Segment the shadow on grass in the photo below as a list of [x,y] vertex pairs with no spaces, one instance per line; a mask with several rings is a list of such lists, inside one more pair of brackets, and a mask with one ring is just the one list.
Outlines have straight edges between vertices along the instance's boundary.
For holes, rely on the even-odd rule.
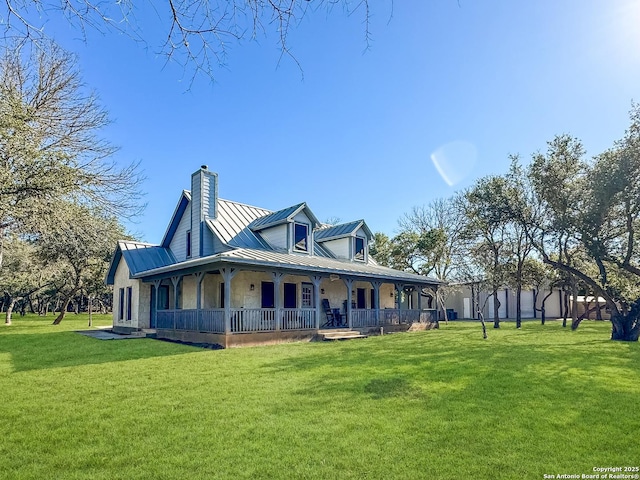
[[13,334],[0,337],[0,353],[9,353],[13,372],[107,363],[183,354],[198,351],[193,347],[148,339],[112,340],[100,340],[75,333],[71,331],[35,334]]
[[472,390],[474,395],[481,390],[487,407],[509,395],[509,389],[523,389],[535,395],[555,395],[584,389],[606,391],[629,392],[633,390],[628,381],[616,380],[622,378],[640,380],[640,376],[634,366],[640,363],[640,349],[637,344],[625,344],[598,337],[591,332],[580,333],[565,331],[548,332],[542,328],[495,333],[491,342],[478,340],[478,333],[468,328],[439,333],[424,332],[372,338],[358,342],[314,345],[314,352],[308,355],[288,357],[263,366],[267,371],[293,374],[306,371],[312,374],[314,382],[299,389],[296,393],[303,397],[329,399],[336,395],[363,395],[376,400],[402,397],[408,399],[433,398],[452,394],[456,397]]

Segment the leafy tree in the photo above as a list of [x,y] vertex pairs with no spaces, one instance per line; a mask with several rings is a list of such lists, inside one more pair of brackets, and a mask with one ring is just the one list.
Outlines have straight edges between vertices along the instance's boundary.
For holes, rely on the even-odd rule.
[[498,176],[489,176],[478,180],[474,186],[465,193],[464,209],[467,220],[465,234],[470,246],[470,254],[474,262],[484,274],[484,280],[490,287],[491,295],[493,296],[494,328],[500,328],[498,290],[504,286],[509,276],[509,259],[506,247],[510,216],[509,212],[510,188],[504,177]]
[[62,297],[62,305],[60,313],[53,323],[58,325],[64,317],[70,302],[83,289],[94,287],[96,276],[103,275],[112,253],[115,242],[119,239],[126,238],[124,230],[114,217],[108,216],[102,212],[80,204],[68,203],[59,205],[59,217],[61,221],[42,234],[38,242],[40,255],[44,261],[58,263],[61,270],[58,278],[62,279],[60,290]]
[[81,202],[120,216],[132,216],[140,212],[140,197],[139,186],[142,179],[135,163],[122,168],[108,158],[117,149],[99,136],[100,130],[108,124],[108,116],[98,103],[95,94],[85,91],[73,57],[52,43],[32,50],[23,45],[14,45],[3,52],[0,58],[0,267],[3,241],[10,232],[37,234],[60,222],[55,205],[61,200]]
[[[621,140],[611,149],[597,156],[590,162],[584,159],[584,151],[579,141],[566,135],[557,137],[550,143],[548,153],[535,155],[528,175],[535,195],[532,208],[517,209],[515,216],[527,230],[528,235],[544,262],[568,276],[571,281],[575,307],[580,281],[587,291],[604,298],[611,313],[612,339],[619,340],[637,341],[640,333],[640,288],[638,284],[640,259],[636,244],[640,212],[640,186],[636,180],[640,175],[640,106],[633,104],[630,116],[630,126]],[[574,310],[572,327],[577,328],[579,321]]]
[[7,239],[5,248],[6,252],[5,267],[0,270],[0,287],[5,297],[6,310],[5,317],[5,324],[12,325],[12,316],[16,303],[25,299],[43,288],[48,284],[46,274],[42,265],[38,264],[35,253],[35,247],[31,241],[23,240],[14,235]]

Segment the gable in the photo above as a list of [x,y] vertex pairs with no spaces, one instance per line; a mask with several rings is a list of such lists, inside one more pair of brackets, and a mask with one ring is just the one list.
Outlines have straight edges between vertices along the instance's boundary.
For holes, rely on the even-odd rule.
[[105,280],[107,285],[113,285],[118,267],[123,259],[131,276],[138,274],[145,271],[163,267],[176,263],[176,259],[169,250],[160,246],[131,241],[119,241],[111,261]]
[[180,224],[192,197],[188,191],[184,190],[180,199],[175,209],[160,246],[168,249],[175,235],[177,229]]

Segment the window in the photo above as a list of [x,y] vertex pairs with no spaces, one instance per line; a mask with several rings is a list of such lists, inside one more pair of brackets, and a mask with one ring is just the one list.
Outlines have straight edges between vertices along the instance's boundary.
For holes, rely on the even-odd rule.
[[295,223],[294,226],[294,250],[299,251],[308,252],[308,225]]
[[225,308],[225,286],[224,282],[221,282],[220,285],[220,303],[219,301],[220,308]]
[[301,288],[302,292],[302,308],[314,308],[313,295],[313,285],[309,283],[303,283]]
[[127,306],[127,314],[126,319],[127,321],[131,321],[132,317],[132,287],[127,287],[126,295],[127,301],[126,300]]
[[363,238],[357,237],[355,239],[355,248],[354,259],[360,261],[365,261],[365,243]]
[[169,287],[165,285],[163,286],[161,285],[158,290],[158,310],[165,310],[169,309]]
[[192,254],[191,249],[191,232],[189,229],[186,233],[186,257],[191,257]]
[[293,283],[284,283],[284,308],[297,308],[297,285]]
[[118,319],[123,321],[124,317],[124,312],[125,296],[125,292],[124,288],[120,288],[119,291],[119,310]]

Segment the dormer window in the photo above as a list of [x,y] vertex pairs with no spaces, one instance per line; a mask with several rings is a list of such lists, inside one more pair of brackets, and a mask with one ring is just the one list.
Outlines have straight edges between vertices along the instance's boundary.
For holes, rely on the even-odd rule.
[[355,244],[354,259],[358,261],[365,261],[365,243],[364,239],[360,237],[356,237],[355,240]]
[[294,223],[294,251],[303,252],[308,252],[308,226],[305,224]]

